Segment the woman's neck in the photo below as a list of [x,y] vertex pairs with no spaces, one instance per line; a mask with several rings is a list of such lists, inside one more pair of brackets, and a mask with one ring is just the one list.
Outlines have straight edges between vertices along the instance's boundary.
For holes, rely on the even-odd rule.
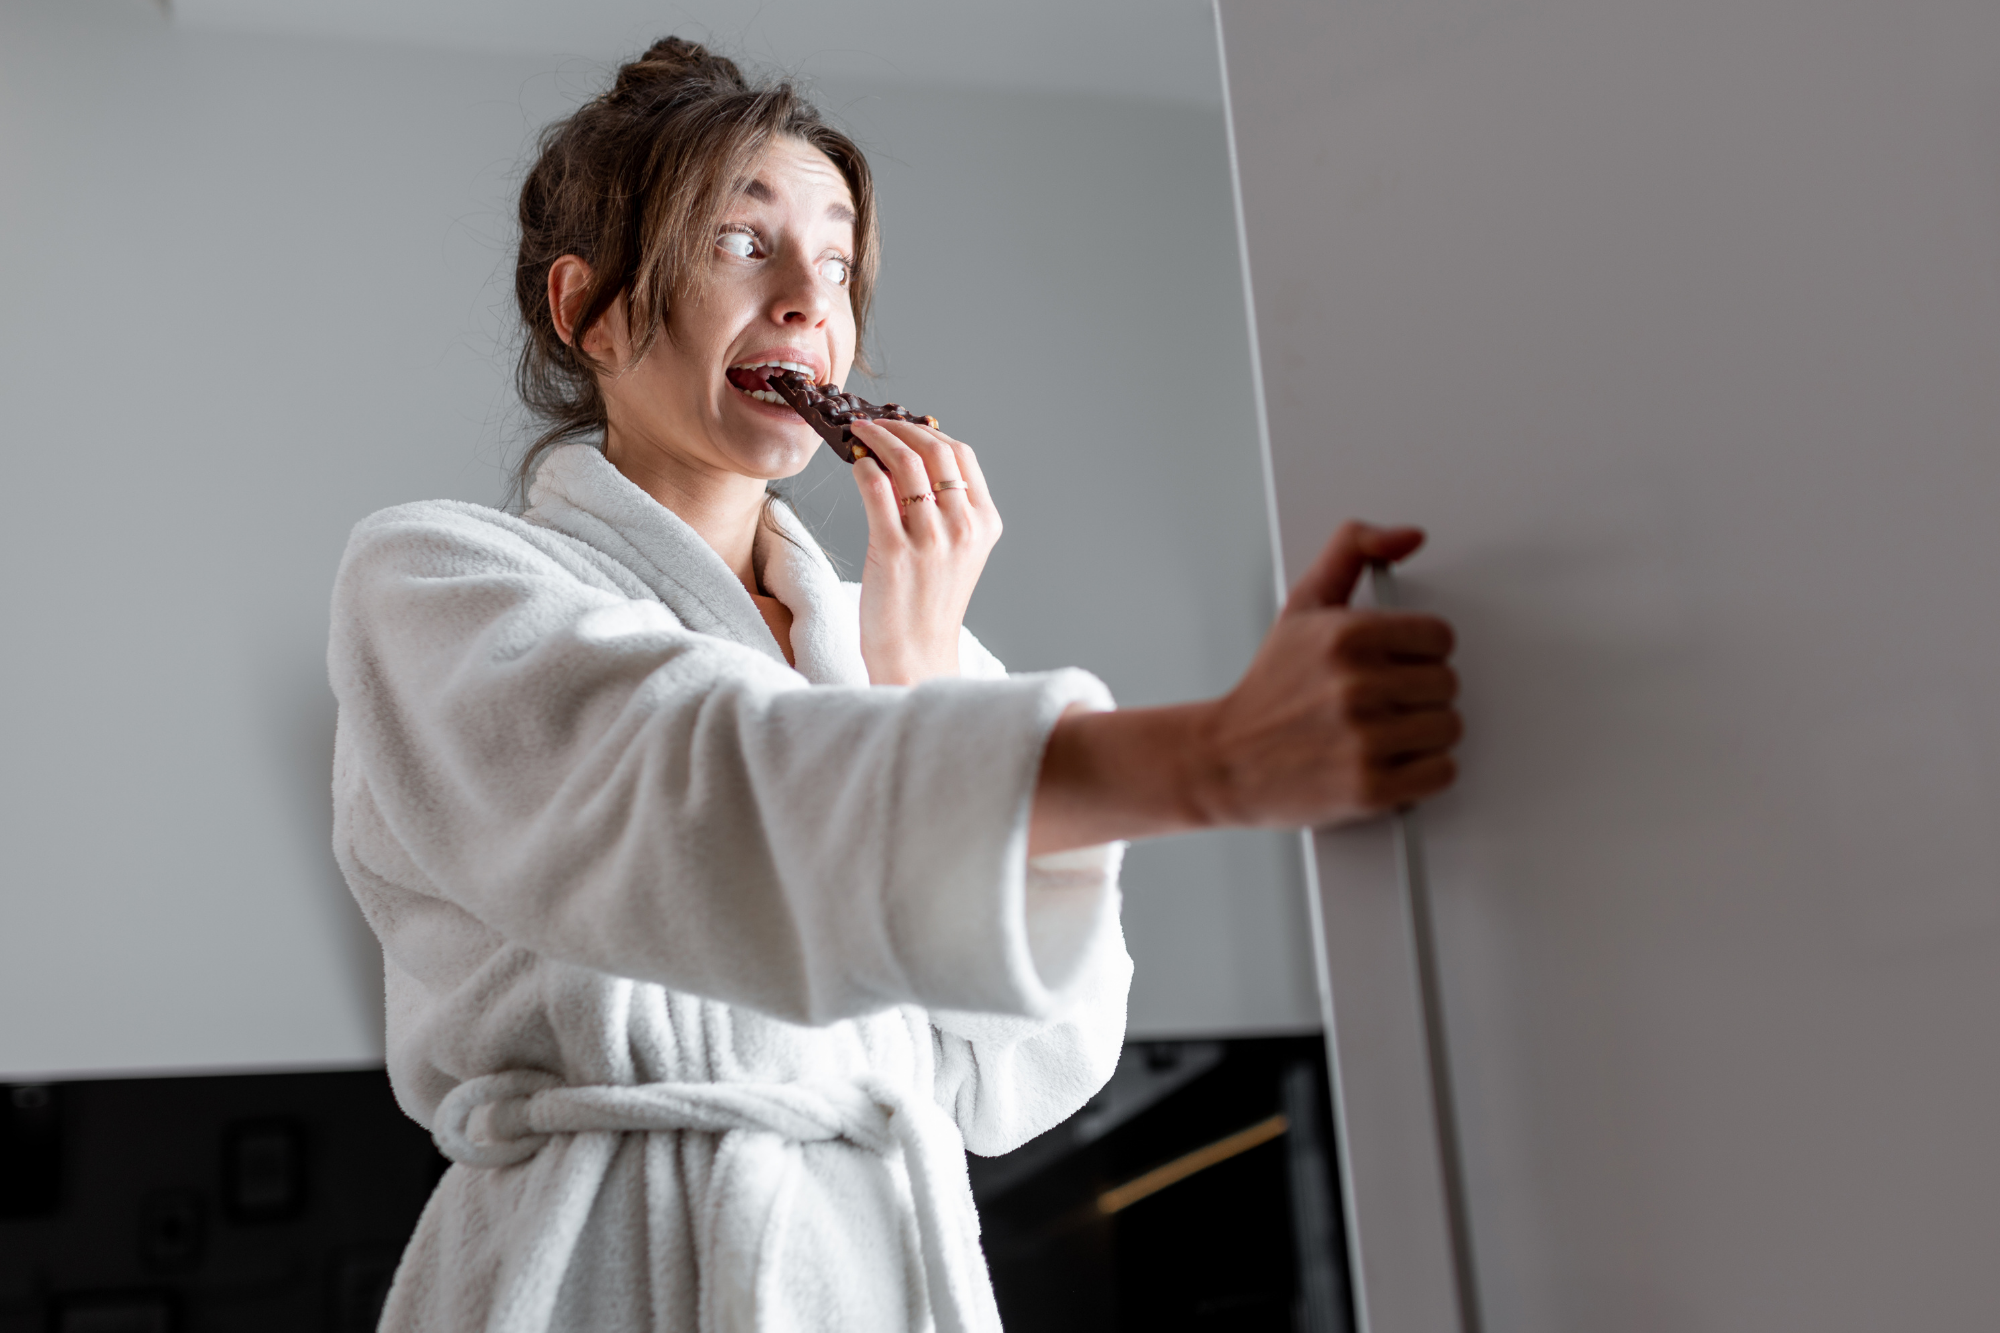
[[767,493],[764,481],[696,463],[651,443],[630,441],[614,428],[607,432],[605,456],[624,476],[694,529],[718,554],[754,597],[759,592],[755,560],[755,540]]

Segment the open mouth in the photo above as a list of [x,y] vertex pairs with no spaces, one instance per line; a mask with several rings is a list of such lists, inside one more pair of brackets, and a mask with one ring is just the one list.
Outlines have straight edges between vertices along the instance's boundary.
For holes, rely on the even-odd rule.
[[781,407],[787,406],[786,400],[768,385],[768,375],[780,371],[788,371],[801,377],[809,383],[818,383],[818,374],[811,366],[788,360],[770,360],[733,366],[726,371],[726,379],[737,390],[758,401]]

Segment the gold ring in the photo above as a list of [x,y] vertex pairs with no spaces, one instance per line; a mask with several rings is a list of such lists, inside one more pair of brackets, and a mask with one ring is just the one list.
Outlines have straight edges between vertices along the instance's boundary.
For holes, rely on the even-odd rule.
[[899,504],[906,507],[912,504],[931,500],[935,497],[932,492],[926,492],[921,494],[899,497]]
[[962,480],[948,480],[935,482],[933,486],[934,492],[968,489],[966,483]]

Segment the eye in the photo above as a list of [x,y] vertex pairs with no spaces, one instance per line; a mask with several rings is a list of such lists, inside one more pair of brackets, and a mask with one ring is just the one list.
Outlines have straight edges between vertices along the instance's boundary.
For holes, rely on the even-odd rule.
[[731,228],[725,230],[718,236],[717,243],[718,248],[738,258],[749,259],[757,257],[758,246],[756,236],[746,228]]
[[850,262],[844,257],[835,255],[822,260],[818,266],[821,277],[839,286],[847,286],[850,275]]

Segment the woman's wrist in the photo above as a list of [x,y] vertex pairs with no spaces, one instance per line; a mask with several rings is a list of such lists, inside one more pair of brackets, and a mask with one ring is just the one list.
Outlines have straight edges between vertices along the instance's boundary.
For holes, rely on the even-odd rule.
[[955,629],[948,643],[940,643],[921,648],[905,643],[889,654],[875,651],[875,645],[864,641],[863,657],[871,685],[915,686],[933,679],[957,677],[960,673],[957,633]]

